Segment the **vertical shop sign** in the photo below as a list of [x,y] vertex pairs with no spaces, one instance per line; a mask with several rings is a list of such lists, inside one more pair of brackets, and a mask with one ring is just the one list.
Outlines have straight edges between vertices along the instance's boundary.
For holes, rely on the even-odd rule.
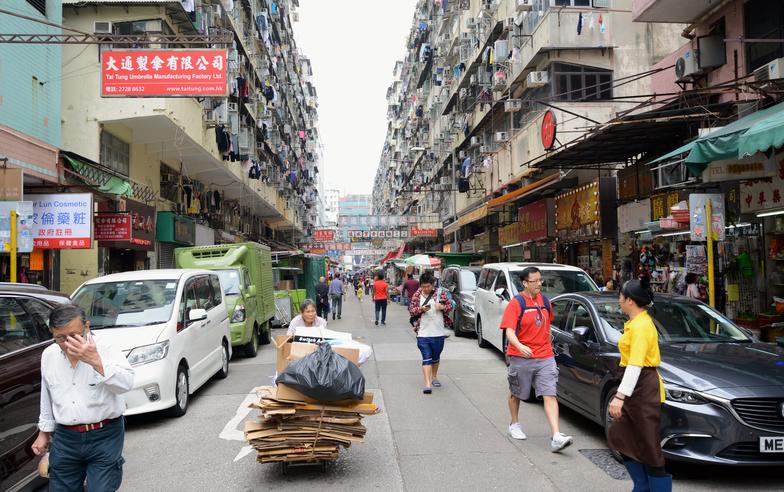
[[[714,240],[723,241],[725,234],[725,212],[724,195],[719,193],[717,194],[690,194],[689,199],[690,221],[691,241],[707,241],[708,230],[712,230],[714,235]],[[712,217],[709,219],[706,215],[706,204],[707,200],[711,200]]]

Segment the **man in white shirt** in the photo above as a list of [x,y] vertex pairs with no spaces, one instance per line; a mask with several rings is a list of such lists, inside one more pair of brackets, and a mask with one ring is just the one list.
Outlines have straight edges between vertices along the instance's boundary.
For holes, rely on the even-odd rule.
[[134,372],[124,355],[91,333],[83,311],[75,305],[62,305],[51,311],[49,323],[55,343],[42,352],[41,371],[42,376],[39,427],[40,433],[31,448],[37,456],[49,450],[49,490],[53,492],[82,490],[86,478],[90,490],[115,491],[120,487],[122,476],[124,433],[124,422],[122,416],[126,408],[122,394],[133,388]]

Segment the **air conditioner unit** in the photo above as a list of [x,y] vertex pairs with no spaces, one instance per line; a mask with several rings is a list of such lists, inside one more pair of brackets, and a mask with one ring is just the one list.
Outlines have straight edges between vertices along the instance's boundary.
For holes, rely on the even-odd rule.
[[495,138],[494,140],[499,143],[508,142],[509,138],[508,132],[496,132],[495,134]]
[[113,30],[112,21],[94,21],[94,33],[99,34],[112,34]]
[[778,58],[760,67],[753,72],[755,81],[760,82],[765,82],[769,80],[781,79],[784,78],[784,58]]
[[228,122],[228,107],[226,103],[225,103],[213,109],[215,116],[216,122],[220,124],[224,124]]
[[509,31],[513,31],[516,26],[514,17],[510,17],[503,20],[503,30],[508,32]]
[[458,154],[458,158],[461,159],[465,159],[466,157],[466,152],[464,150],[460,150]]
[[476,27],[478,23],[478,19],[474,17],[469,17],[471,18],[467,18],[466,23],[467,28],[474,28]]
[[461,39],[464,41],[470,41],[472,37],[471,33],[467,32],[461,32]]
[[461,88],[459,92],[459,96],[460,98],[464,98],[467,97],[468,92],[467,89],[468,88]]
[[698,50],[689,50],[676,60],[675,69],[676,79],[680,81],[691,77],[696,74],[700,73]]
[[479,82],[477,80],[477,76],[478,75],[474,74],[472,75],[471,75],[469,80],[471,85],[475,85]]
[[204,112],[204,121],[208,123],[216,123],[216,115],[214,110],[209,109],[205,109]]
[[524,11],[528,11],[532,10],[532,0],[517,0],[516,3],[516,10],[519,12]]
[[470,146],[472,147],[476,147],[480,145],[480,142],[479,137],[475,136],[474,136],[470,138]]
[[522,110],[522,101],[518,99],[509,99],[504,102],[504,108],[505,112],[517,112]]
[[546,71],[533,71],[528,74],[526,78],[526,86],[535,88],[536,87],[543,87],[549,83],[549,73]]
[[485,145],[483,145],[479,147],[479,151],[480,155],[488,155],[493,153],[494,152],[491,146]]
[[228,111],[233,112],[238,112],[238,103],[233,102],[229,102],[228,105]]

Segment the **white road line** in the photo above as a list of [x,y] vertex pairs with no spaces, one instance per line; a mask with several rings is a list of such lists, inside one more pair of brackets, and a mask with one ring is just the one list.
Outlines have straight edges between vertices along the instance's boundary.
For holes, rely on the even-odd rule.
[[[219,438],[232,441],[244,441],[244,431],[238,429],[239,425],[244,421],[252,409],[249,405],[257,400],[256,392],[251,391],[245,398],[236,411],[234,417],[228,421],[219,435]],[[232,461],[236,462],[251,453],[253,450],[251,446],[244,446]]]

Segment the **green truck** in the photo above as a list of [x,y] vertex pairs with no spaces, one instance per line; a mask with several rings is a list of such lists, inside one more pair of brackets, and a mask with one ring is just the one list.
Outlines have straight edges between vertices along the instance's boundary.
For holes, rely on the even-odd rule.
[[231,342],[234,347],[242,347],[247,357],[255,357],[260,344],[269,344],[271,323],[275,315],[275,305],[273,288],[271,248],[254,242],[241,243],[210,246],[187,247],[175,249],[175,260],[178,268],[194,268],[212,270],[218,273],[227,301],[227,306],[230,319]]

